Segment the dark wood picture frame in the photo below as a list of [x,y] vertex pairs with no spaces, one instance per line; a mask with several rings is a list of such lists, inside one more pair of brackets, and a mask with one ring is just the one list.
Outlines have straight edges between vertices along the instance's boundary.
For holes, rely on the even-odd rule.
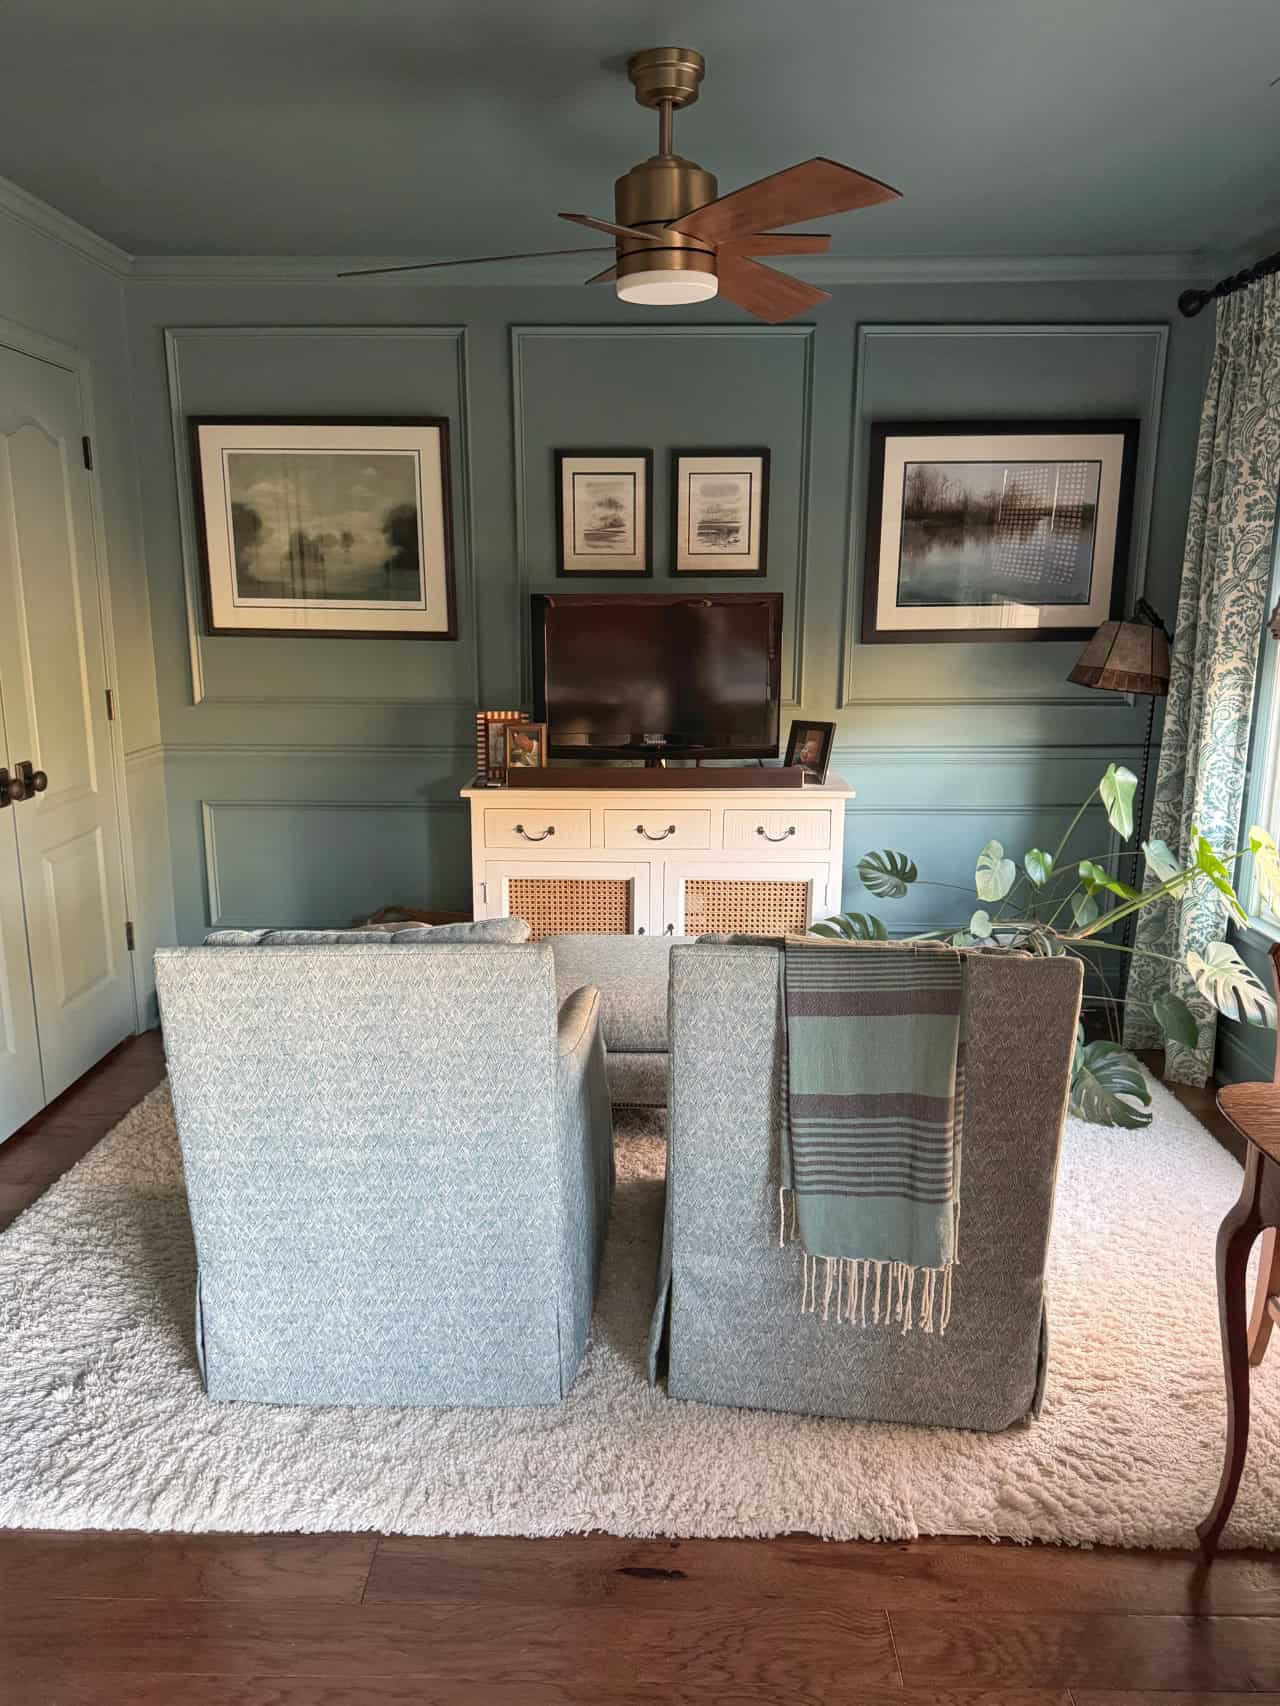
[[1119,619],[1125,607],[1125,590],[1128,579],[1140,422],[1137,418],[1081,419],[1052,419],[1030,420],[874,421],[870,426],[864,543],[861,642],[887,644],[1076,641],[1091,637],[1099,623],[1049,627],[883,629],[878,625],[886,440],[899,437],[992,437],[1039,435],[1112,435],[1122,440],[1110,591],[1105,619]]
[[[793,719],[790,726],[783,766],[785,768],[799,764],[804,771],[806,781],[821,783],[826,781],[831,761],[837,725],[833,722],[823,722],[811,719]],[[812,764],[804,764],[797,758],[797,749],[803,736],[818,730],[823,732],[823,740],[818,760]]]
[[[548,761],[548,727],[545,721],[506,722],[502,725],[505,761],[506,781],[510,785],[513,774],[517,776],[526,770],[546,768]],[[530,765],[513,763],[511,756],[513,737],[528,737],[531,733],[536,735],[539,755],[537,765]]]
[[[553,453],[556,541],[556,578],[579,580],[596,575],[605,580],[652,578],[654,573],[653,506],[653,452],[651,448],[611,447],[607,448],[555,449]],[[644,566],[640,568],[610,568],[606,567],[576,568],[566,567],[564,485],[564,464],[566,460],[591,459],[606,463],[615,457],[643,461],[645,490],[642,503],[637,505],[637,513],[643,517],[644,533]]]
[[[704,449],[693,447],[674,449],[670,452],[670,552],[669,573],[674,579],[704,575],[715,580],[730,578],[761,578],[767,575],[769,507],[771,450],[767,447],[749,447]],[[755,458],[760,460],[760,480],[761,486],[756,557],[758,566],[750,569],[717,567],[682,568],[678,566],[680,554],[680,489],[682,480],[681,465],[682,458]]]
[[[238,415],[190,415],[186,419],[190,469],[194,502],[193,515],[202,588],[205,631],[212,636],[288,638],[349,638],[430,641],[457,641],[458,627],[452,510],[452,476],[449,425],[446,417],[370,416]],[[206,496],[202,472],[200,429],[204,427],[284,428],[289,427],[341,427],[434,429],[439,432],[444,587],[446,602],[446,627],[440,630],[423,631],[317,628],[246,627],[219,625],[214,620],[212,578],[207,535]]]

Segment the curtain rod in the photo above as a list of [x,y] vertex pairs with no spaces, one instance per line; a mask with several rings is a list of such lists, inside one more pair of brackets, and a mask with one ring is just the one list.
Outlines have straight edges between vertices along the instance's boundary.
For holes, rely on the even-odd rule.
[[1192,288],[1185,291],[1178,297],[1178,308],[1185,317],[1194,317],[1213,300],[1231,295],[1255,282],[1280,271],[1280,250],[1237,273],[1223,278],[1209,290]]

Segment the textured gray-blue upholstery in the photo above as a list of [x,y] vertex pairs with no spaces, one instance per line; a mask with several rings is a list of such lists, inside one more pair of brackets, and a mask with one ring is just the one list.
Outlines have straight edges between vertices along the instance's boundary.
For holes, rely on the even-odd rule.
[[1081,986],[1078,961],[1002,957],[987,1010],[967,1032],[960,1225],[953,1312],[945,1337],[833,1324],[799,1311],[801,1247],[778,1245],[780,1076],[784,1035],[780,1009],[777,947],[710,944],[678,948],[671,957],[671,1087],[663,1260],[650,1343],[650,1378],[656,1379],[667,1334],[668,1392],[679,1399],[851,1418],[997,1431],[1039,1410],[1046,1356],[1044,1271]]
[[558,1010],[551,951],[546,946],[422,943],[170,949],[156,954],[157,987],[198,1261],[197,1328],[206,1387],[211,1397],[281,1403],[554,1404],[568,1391],[586,1343],[613,1182],[612,1131],[598,993],[582,989]]
[[562,996],[583,983],[600,987],[611,1093],[615,1105],[661,1108],[667,1105],[668,1043],[668,985],[670,956],[673,946],[690,943],[694,938],[657,935],[559,934],[548,938],[555,958],[557,986]]

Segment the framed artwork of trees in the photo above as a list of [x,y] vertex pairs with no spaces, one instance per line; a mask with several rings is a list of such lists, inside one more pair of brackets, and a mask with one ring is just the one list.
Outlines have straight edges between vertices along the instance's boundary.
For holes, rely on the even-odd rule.
[[455,639],[457,634],[451,549],[448,422],[435,418],[356,419],[191,417],[189,425],[198,536],[209,634]]

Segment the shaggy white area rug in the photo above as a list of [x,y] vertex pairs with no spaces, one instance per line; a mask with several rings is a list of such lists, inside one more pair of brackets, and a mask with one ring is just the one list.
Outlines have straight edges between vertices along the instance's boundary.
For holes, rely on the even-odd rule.
[[[569,1397],[560,1407],[498,1410],[293,1408],[211,1403],[203,1396],[191,1343],[193,1256],[170,1103],[162,1086],[0,1237],[0,1525],[38,1528],[516,1534],[541,1535],[601,1529],[623,1536],[762,1536],[802,1530],[833,1538],[907,1538],[921,1533],[1187,1547],[1216,1487],[1225,1420],[1212,1261],[1217,1223],[1240,1189],[1240,1169],[1166,1092],[1156,1089],[1154,1126],[1136,1134],[1068,1123],[1052,1255],[1050,1380],[1041,1420],[997,1436],[848,1423],[679,1403],[646,1386],[642,1365],[660,1232],[664,1143],[635,1123],[619,1135],[620,1180],[591,1348]],[[1255,1375],[1251,1454],[1227,1543],[1280,1545],[1280,1347]]]

